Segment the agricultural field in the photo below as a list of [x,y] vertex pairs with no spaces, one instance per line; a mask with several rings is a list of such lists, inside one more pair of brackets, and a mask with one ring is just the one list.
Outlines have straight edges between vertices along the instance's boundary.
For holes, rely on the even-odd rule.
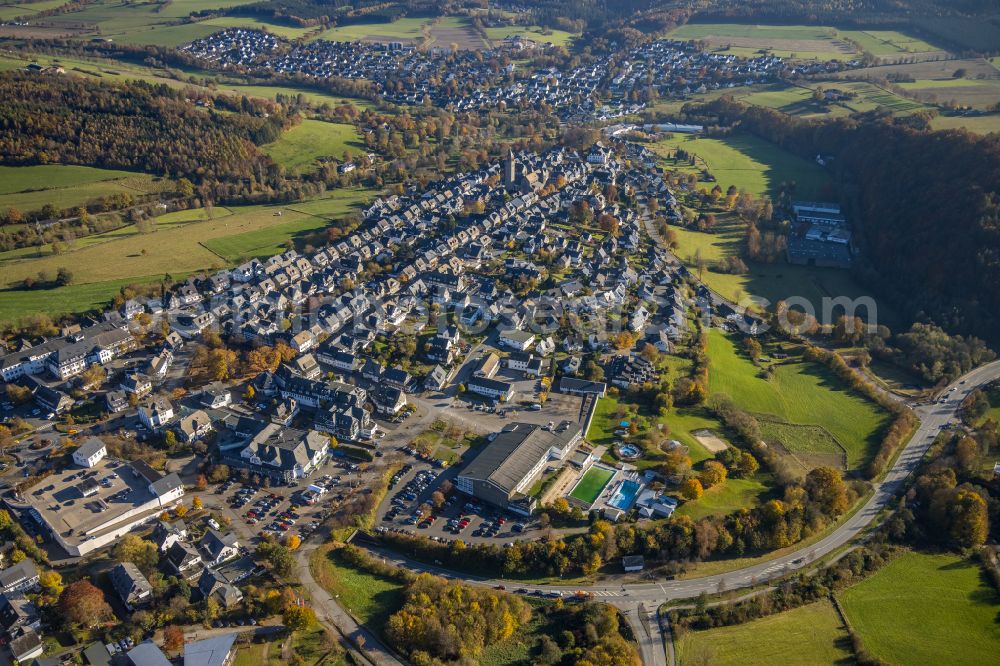
[[179,46],[227,27],[227,22],[248,27],[263,27],[278,33],[288,31],[305,32],[301,29],[273,24],[262,24],[252,19],[223,17],[202,23],[179,23],[193,12],[248,4],[254,0],[179,0],[162,5],[155,3],[130,3],[123,0],[97,0],[79,11],[46,18],[46,25],[80,31],[82,36],[99,34],[121,42],[169,46]]
[[979,565],[955,555],[911,552],[901,556],[861,583],[844,591],[840,596],[848,619],[864,641],[867,650],[876,657],[893,664],[908,665],[939,663],[990,664],[996,662],[996,646],[1000,640],[1000,626],[996,621],[1000,600],[994,588],[986,580]]
[[1000,76],[990,79],[975,79],[959,78],[937,79],[926,79],[897,84],[903,89],[918,96],[925,101],[937,103],[953,103],[960,106],[966,106],[981,110],[987,110],[1000,102]]
[[426,37],[424,30],[430,20],[425,18],[402,18],[389,23],[360,23],[335,27],[318,34],[314,38],[335,41],[354,41],[385,42],[394,41],[418,43],[423,42]]
[[[137,234],[129,227],[110,232],[108,241],[83,243],[61,254],[0,263],[0,289],[17,286],[26,277],[35,277],[41,271],[54,275],[59,267],[71,267],[74,285],[48,290],[8,291],[2,300],[5,306],[18,302],[18,309],[3,307],[0,319],[26,311],[39,311],[55,313],[89,309],[101,294],[106,300],[124,284],[155,279],[168,272],[176,278],[180,274],[229,265],[246,256],[266,256],[282,250],[285,243],[297,235],[326,227],[333,217],[346,214],[371,197],[372,191],[359,188],[335,191],[330,197],[312,202],[317,206],[323,205],[328,217],[299,212],[288,206],[248,206],[216,210],[213,219],[185,221],[181,213],[147,234]],[[201,215],[187,210],[188,215]]]
[[773,365],[773,377],[769,379],[758,377],[758,368],[738,348],[735,340],[717,328],[709,331],[708,352],[710,360],[709,393],[724,393],[743,409],[792,424],[822,426],[846,449],[848,467],[855,470],[865,464],[878,446],[881,433],[888,422],[887,416],[875,405],[845,388],[826,368],[816,364],[790,362]]
[[464,17],[445,16],[432,21],[429,27],[430,42],[429,46],[436,47],[449,48],[456,44],[459,49],[483,49],[492,46],[472,26],[468,18]]
[[859,55],[852,45],[840,38],[834,28],[819,26],[790,25],[784,26],[718,23],[688,23],[670,32],[668,36],[675,39],[704,41],[711,50],[749,57],[765,52],[787,58],[803,60],[851,60]]
[[[671,155],[679,148],[697,156],[696,162],[709,170],[724,191],[731,185],[758,196],[766,195],[775,196],[783,183],[795,183],[796,196],[807,199],[829,198],[833,183],[826,171],[817,164],[794,155],[767,141],[746,133],[739,133],[722,138],[705,138],[688,135],[678,135],[650,144],[651,149],[665,157]],[[689,167],[667,159],[664,163],[664,167],[687,171],[698,170],[698,166]],[[715,184],[702,183],[710,188]]]
[[837,34],[858,44],[865,52],[877,57],[884,57],[933,52],[941,52],[938,48],[921,39],[897,31],[885,30],[840,30]]
[[543,28],[539,26],[527,26],[513,25],[515,26],[494,27],[486,28],[487,35],[494,44],[498,44],[510,36],[519,36],[523,39],[528,39],[542,44],[550,42],[557,46],[568,46],[577,35],[566,31]]
[[146,174],[73,165],[40,165],[36,166],[0,166],[0,211],[15,207],[23,212],[37,210],[50,203],[58,209],[80,206],[91,200],[120,193],[139,195],[173,189],[172,181]]
[[260,147],[262,151],[291,173],[301,173],[317,170],[321,161],[330,160],[343,161],[346,151],[356,156],[364,152],[365,148],[356,129],[353,125],[306,119],[283,133],[277,141]]
[[5,2],[0,5],[0,21],[5,21],[20,17],[29,18],[40,12],[50,10],[65,4],[65,0],[40,0],[36,2]]
[[847,632],[832,604],[825,600],[743,624],[700,631],[691,631],[677,637],[675,642],[679,665],[696,664],[739,664],[747,666],[769,666],[774,664],[810,666],[816,664],[849,663],[853,658]]

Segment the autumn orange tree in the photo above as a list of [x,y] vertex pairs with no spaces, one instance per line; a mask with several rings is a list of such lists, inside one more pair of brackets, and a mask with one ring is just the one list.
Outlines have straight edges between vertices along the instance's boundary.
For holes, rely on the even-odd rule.
[[83,627],[92,627],[111,620],[114,616],[111,608],[106,601],[103,593],[87,579],[82,579],[65,587],[59,598],[58,608],[62,616],[71,623]]

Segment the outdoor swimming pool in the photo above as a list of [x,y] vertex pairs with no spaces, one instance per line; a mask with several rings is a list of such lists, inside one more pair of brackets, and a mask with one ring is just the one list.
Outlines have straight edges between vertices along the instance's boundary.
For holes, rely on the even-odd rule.
[[631,444],[623,444],[619,446],[619,451],[622,457],[630,459],[635,459],[639,457],[641,453],[640,449],[636,446]]
[[642,483],[627,479],[622,481],[606,504],[623,511],[627,511],[633,503],[642,487]]

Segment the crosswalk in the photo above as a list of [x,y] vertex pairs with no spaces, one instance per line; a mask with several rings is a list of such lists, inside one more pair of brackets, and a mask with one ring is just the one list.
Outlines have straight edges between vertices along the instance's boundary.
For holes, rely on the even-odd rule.
[[619,591],[602,590],[600,591],[594,591],[593,594],[600,597],[619,597],[623,594]]

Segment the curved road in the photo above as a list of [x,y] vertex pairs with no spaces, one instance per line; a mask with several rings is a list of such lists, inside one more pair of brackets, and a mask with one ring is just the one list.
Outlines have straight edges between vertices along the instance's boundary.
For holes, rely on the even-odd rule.
[[[530,590],[572,592],[582,590],[594,593],[595,599],[614,605],[623,611],[637,633],[645,665],[652,666],[667,664],[663,649],[662,631],[655,618],[655,611],[662,602],[751,586],[804,567],[854,540],[894,501],[940,431],[948,424],[957,422],[957,411],[962,401],[973,389],[1000,378],[1000,359],[971,371],[951,384],[938,395],[945,402],[911,406],[921,420],[918,428],[882,480],[874,484],[874,493],[864,506],[820,541],[774,559],[730,572],[686,580],[627,584],[623,585],[610,581],[603,585],[581,586],[533,585],[512,584]],[[490,585],[512,585],[511,581],[479,579],[400,558],[395,554],[379,550],[379,555],[413,569],[429,571],[452,578],[463,578],[471,583]]]

